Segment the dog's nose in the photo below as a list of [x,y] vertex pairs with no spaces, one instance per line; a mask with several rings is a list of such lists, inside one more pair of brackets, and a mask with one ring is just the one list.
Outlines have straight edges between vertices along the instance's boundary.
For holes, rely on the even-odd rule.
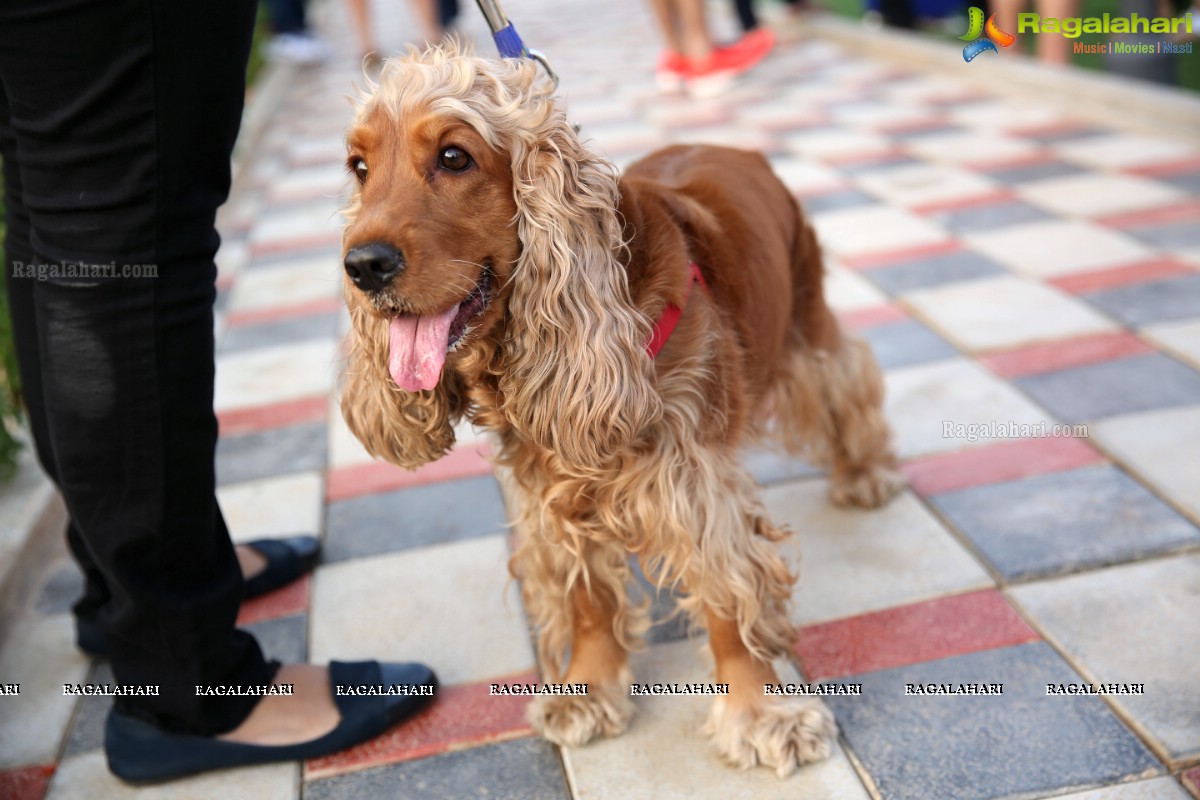
[[384,243],[372,243],[351,248],[346,254],[344,261],[344,268],[346,273],[357,287],[364,291],[378,291],[383,289],[389,281],[403,270],[404,262],[402,255],[395,247]]

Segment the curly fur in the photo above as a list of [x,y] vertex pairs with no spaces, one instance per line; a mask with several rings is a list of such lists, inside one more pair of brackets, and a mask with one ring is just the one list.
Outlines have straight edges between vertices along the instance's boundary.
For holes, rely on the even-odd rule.
[[[462,415],[494,433],[518,541],[511,565],[538,633],[538,655],[547,675],[593,686],[589,701],[539,701],[530,708],[531,721],[548,738],[571,746],[623,730],[629,719],[627,654],[648,626],[645,604],[630,599],[631,554],[658,583],[679,588],[682,609],[708,628],[719,671],[745,686],[715,710],[710,724],[721,751],[739,763],[767,763],[781,772],[826,753],[832,729],[813,709],[751,692],[751,684],[774,677],[769,661],[790,652],[795,632],[787,611],[795,577],[773,544],[787,533],[767,520],[753,480],[738,461],[739,448],[764,433],[830,467],[834,502],[874,507],[900,487],[881,410],[883,381],[867,347],[842,331],[823,301],[821,253],[794,200],[758,154],[701,146],[666,148],[634,165],[621,177],[582,143],[547,84],[530,62],[478,60],[453,44],[390,61],[360,100],[348,141],[351,163],[367,170],[346,212],[345,249],[382,242],[403,253],[404,266],[383,289],[364,291],[345,280],[353,330],[342,405],[347,423],[371,453],[410,469],[436,459],[453,446],[453,425]],[[439,314],[490,285],[489,301],[450,350],[435,389],[403,392],[388,374],[390,316]],[[668,304],[685,308],[681,321],[656,360],[645,352],[653,323]],[[471,167],[450,170],[441,159],[449,146],[469,153]],[[696,262],[711,290],[692,289],[687,263]]]

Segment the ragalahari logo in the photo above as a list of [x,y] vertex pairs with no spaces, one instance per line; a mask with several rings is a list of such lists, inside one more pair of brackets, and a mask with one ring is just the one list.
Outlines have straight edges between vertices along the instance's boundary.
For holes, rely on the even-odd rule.
[[982,53],[987,51],[998,52],[997,45],[1001,47],[1009,47],[1015,40],[1015,36],[1000,29],[995,23],[994,14],[989,17],[985,26],[983,11],[977,7],[970,7],[969,12],[969,31],[959,39],[970,42],[963,49],[964,61],[969,62]]

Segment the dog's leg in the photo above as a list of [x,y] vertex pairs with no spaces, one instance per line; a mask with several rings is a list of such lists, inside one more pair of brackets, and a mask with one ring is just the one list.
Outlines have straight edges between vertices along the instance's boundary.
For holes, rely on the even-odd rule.
[[634,711],[629,695],[632,676],[628,666],[628,647],[644,623],[639,621],[639,610],[628,603],[624,586],[630,572],[623,551],[614,546],[600,547],[587,543],[586,567],[577,569],[561,545],[542,544],[536,560],[543,564],[554,563],[559,568],[524,576],[523,591],[536,620],[551,624],[539,626],[539,648],[545,668],[557,677],[562,660],[563,627],[569,626],[571,656],[561,683],[587,685],[587,695],[543,695],[535,699],[526,710],[529,723],[544,737],[560,745],[580,746],[599,736],[616,736],[625,730]]
[[775,412],[785,447],[794,454],[807,457],[830,470],[830,496],[835,505],[874,508],[885,504],[906,482],[896,466],[890,443],[890,431],[882,411],[884,391],[882,374],[867,343],[842,331],[829,315],[828,328],[818,345],[802,344],[793,347],[784,377],[777,389]]
[[729,684],[729,695],[715,699],[705,730],[724,759],[745,769],[759,764],[773,768],[782,778],[800,765],[828,757],[835,728],[832,715],[818,699],[766,695],[763,686],[780,682],[770,661],[788,655],[796,634],[787,612],[794,578],[774,544],[785,535],[763,516],[751,476],[739,474],[734,482],[727,481],[721,494],[710,494],[706,515],[720,528],[699,538],[699,562],[686,577],[688,592],[698,602],[708,629],[718,682]]
[[710,644],[716,662],[717,682],[729,685],[729,695],[716,698],[705,728],[720,754],[733,765],[746,769],[760,764],[773,768],[780,777],[787,777],[797,766],[828,758],[836,731],[833,716],[819,699],[765,695],[765,686],[779,684],[778,676],[771,664],[752,655],[743,641],[737,623],[723,617],[710,608],[706,612]]

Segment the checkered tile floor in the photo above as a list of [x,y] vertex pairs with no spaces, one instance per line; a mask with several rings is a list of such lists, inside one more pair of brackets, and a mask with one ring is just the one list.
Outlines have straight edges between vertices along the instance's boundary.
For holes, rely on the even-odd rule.
[[[237,539],[321,531],[326,558],[313,577],[245,605],[240,619],[278,659],[419,658],[435,666],[447,688],[424,716],[350,752],[310,762],[225,772],[138,793],[106,773],[100,748],[104,702],[56,697],[59,683],[106,679],[106,667],[73,652],[68,606],[79,586],[69,563],[56,564],[0,660],[0,679],[23,680],[22,697],[0,699],[0,797],[19,799],[104,796],[268,798],[793,798],[954,800],[1058,796],[1094,800],[1200,797],[1200,212],[1200,147],[1097,127],[1034,101],[1017,104],[969,88],[952,74],[934,76],[855,57],[816,39],[786,42],[746,82],[719,99],[701,102],[657,96],[649,80],[658,46],[643,4],[526,2],[507,9],[560,71],[572,114],[599,149],[621,165],[665,142],[701,140],[763,149],[811,214],[827,249],[829,296],[845,322],[870,341],[887,373],[889,415],[911,487],[883,511],[850,513],[829,506],[821,474],[768,453],[747,453],[773,516],[796,530],[784,549],[804,559],[794,610],[800,630],[792,679],[860,682],[863,695],[832,700],[843,736],[834,757],[781,782],[765,770],[740,773],[718,764],[697,732],[704,701],[649,698],[626,736],[563,752],[531,735],[520,699],[489,697],[490,681],[535,678],[536,665],[521,604],[507,573],[504,505],[486,459],[487,441],[464,429],[454,454],[413,474],[371,460],[343,427],[334,400],[341,318],[337,212],[345,183],[341,142],[356,65],[349,56],[300,74],[250,162],[249,175],[222,214],[218,379],[220,500]],[[660,628],[633,663],[641,675],[703,680],[709,667],[676,624]],[[1047,697],[1045,685],[1088,681],[1146,684],[1143,697]],[[905,683],[1003,682],[1000,697],[906,697]],[[392,3],[378,26],[381,41],[396,48],[412,33],[402,4]],[[322,25],[344,54],[353,52],[340,6],[321,6]],[[1059,424],[1084,425],[1069,438],[1039,435]],[[467,7],[466,31],[483,34],[475,9]]]

